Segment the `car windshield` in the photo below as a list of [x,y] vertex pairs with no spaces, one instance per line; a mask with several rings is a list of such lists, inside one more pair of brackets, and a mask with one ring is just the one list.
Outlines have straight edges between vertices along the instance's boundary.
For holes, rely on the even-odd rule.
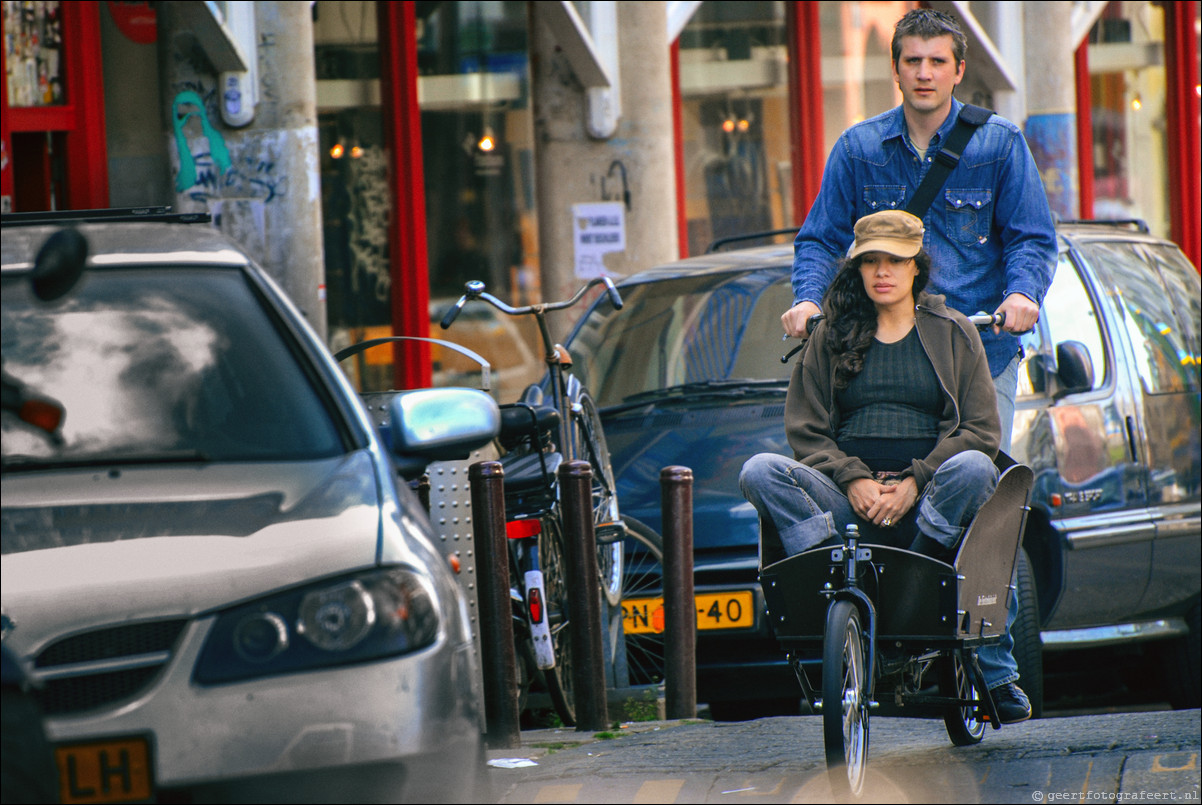
[[717,391],[725,387],[754,386],[747,381],[769,381],[773,387],[784,387],[791,368],[779,360],[792,344],[782,342],[781,314],[791,305],[792,295],[787,267],[777,269],[708,274],[642,283],[621,288],[624,306],[616,312],[608,303],[596,304],[577,329],[569,345],[574,361],[574,369],[603,410],[655,392],[683,387],[687,390]]
[[328,457],[344,452],[333,418],[244,276],[235,269],[158,267],[90,271],[68,297],[48,306],[36,301],[24,276],[4,277],[2,304],[3,369],[6,374],[23,385],[27,396],[49,397],[65,408],[60,440],[49,438],[6,412],[3,421],[3,458],[5,469],[101,465],[116,463],[284,460]]

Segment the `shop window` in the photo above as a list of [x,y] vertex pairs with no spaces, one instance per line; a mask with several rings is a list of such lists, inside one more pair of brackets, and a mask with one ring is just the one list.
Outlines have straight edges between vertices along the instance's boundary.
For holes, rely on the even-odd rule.
[[1110,2],[1089,34],[1088,57],[1090,79],[1094,180],[1094,217],[1100,219],[1143,219],[1158,236],[1170,235],[1166,117],[1167,83],[1164,62],[1164,13],[1159,4],[1142,0],[1138,2]]
[[107,206],[108,186],[103,108],[103,88],[99,30],[99,3],[17,2],[0,2],[3,20],[5,85],[0,100],[0,134],[3,140],[3,157],[0,162],[0,211],[22,212],[61,209],[83,209]]
[[918,2],[820,2],[825,149],[828,154],[846,128],[901,104],[901,95],[892,79],[891,48],[894,26],[910,10],[918,6]]
[[701,254],[714,239],[792,226],[796,223],[791,208],[791,164],[785,7],[783,2],[703,2],[680,35],[680,86],[682,101],[684,170],[689,254]]
[[[469,280],[483,280],[491,293],[516,305],[540,300],[530,111],[525,2],[434,2],[417,4],[418,83],[425,190],[431,335],[469,347],[491,363],[495,396],[509,402],[542,374],[532,323],[469,310],[450,331],[439,331],[436,322]],[[392,283],[414,281],[398,275],[388,251],[392,190],[389,185],[389,153],[381,104],[377,12],[374,1],[319,4],[315,40],[330,341],[334,348],[392,333]],[[391,349],[377,348],[362,354],[348,372],[362,391],[388,388],[392,381]],[[431,349],[433,384],[470,385],[480,372],[468,359],[436,346]]]
[[62,104],[65,100],[62,60],[62,22],[60,2],[14,2],[6,0],[3,4],[5,55],[8,102],[9,107],[30,107]]

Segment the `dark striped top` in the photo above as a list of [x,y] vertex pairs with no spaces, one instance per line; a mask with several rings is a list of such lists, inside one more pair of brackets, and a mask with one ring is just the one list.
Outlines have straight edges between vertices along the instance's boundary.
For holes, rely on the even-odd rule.
[[889,344],[875,341],[865,354],[863,370],[846,387],[835,394],[841,414],[836,440],[841,450],[849,455],[858,456],[873,471],[901,471],[908,468],[912,459],[926,457],[937,441],[943,396],[937,375],[922,346],[915,328],[899,341]]

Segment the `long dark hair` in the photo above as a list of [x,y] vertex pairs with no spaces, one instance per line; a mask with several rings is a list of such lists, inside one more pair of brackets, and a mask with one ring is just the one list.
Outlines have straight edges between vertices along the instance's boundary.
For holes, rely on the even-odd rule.
[[[843,390],[863,368],[864,355],[872,343],[878,326],[876,307],[868,295],[860,269],[864,254],[843,261],[824,298],[822,308],[830,332],[826,346],[834,356],[835,374],[834,387]],[[920,250],[914,258],[918,270],[911,290],[915,300],[928,283],[931,269],[931,260],[925,250]]]

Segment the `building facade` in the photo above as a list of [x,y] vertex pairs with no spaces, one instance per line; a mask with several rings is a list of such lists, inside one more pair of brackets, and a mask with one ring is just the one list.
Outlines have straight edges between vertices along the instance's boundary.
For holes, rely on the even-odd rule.
[[[898,104],[889,56],[893,25],[915,2],[541,2],[400,2],[324,0],[316,3],[4,2],[3,198],[5,211],[164,204],[209,211],[280,279],[335,348],[384,333],[423,336],[468,279],[481,279],[494,294],[515,304],[554,298],[600,271],[620,276],[652,263],[700,253],[716,238],[799,226],[819,184],[826,155],[844,127]],[[957,97],[995,109],[1024,127],[1055,211],[1063,218],[1136,218],[1173,240],[1199,265],[1199,10],[1201,2],[929,2],[960,17],[969,36],[968,71]],[[348,370],[363,389],[462,381],[473,369],[451,352],[414,340],[392,352],[376,349]],[[508,399],[539,372],[533,334],[516,322],[481,316],[446,335],[484,355],[504,380],[497,394]],[[584,221],[608,221],[605,236],[590,242],[578,232]]]

